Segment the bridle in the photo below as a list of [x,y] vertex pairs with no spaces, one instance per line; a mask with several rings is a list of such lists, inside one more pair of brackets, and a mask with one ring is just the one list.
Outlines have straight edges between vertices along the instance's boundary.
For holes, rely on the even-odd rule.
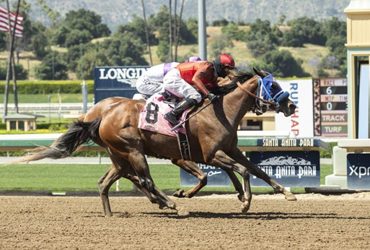
[[242,84],[239,83],[241,82],[237,82],[237,86],[243,91],[251,96],[257,100],[258,100],[268,105],[273,105],[271,106],[275,105],[275,102],[273,102],[269,101],[257,96],[257,95],[253,93],[245,88],[244,88]]
[[[253,112],[257,114],[258,115],[260,115],[264,113],[270,108],[278,112],[280,105],[278,102],[274,101],[273,97],[272,99],[271,97],[270,100],[266,100],[262,97],[260,97],[257,95],[248,90],[248,89],[238,81],[237,84],[237,85],[241,90],[249,95],[255,99],[255,104]],[[258,82],[257,93],[260,92],[259,89],[262,85],[263,87],[262,79],[260,76],[256,76],[258,77]]]

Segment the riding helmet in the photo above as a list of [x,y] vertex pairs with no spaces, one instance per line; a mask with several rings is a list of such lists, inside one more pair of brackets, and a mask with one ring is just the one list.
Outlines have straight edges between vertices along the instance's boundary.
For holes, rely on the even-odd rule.
[[224,54],[221,54],[215,59],[214,64],[215,69],[218,76],[221,77],[225,77],[227,73],[225,70],[225,67],[234,68],[235,66],[235,62],[233,58],[230,54],[222,53]]

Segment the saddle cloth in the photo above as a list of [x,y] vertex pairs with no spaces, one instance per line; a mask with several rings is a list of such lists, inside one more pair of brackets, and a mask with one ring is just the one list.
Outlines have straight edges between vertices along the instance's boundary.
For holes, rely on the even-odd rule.
[[[145,105],[144,109],[141,111],[139,121],[138,127],[143,130],[146,130],[166,135],[176,137],[178,133],[186,134],[186,131],[183,125],[173,131],[171,130],[172,128],[171,124],[164,118],[164,114],[165,114],[173,109],[174,104],[165,102],[163,95],[159,94],[155,94],[148,98]],[[189,111],[190,110],[186,110],[182,115],[179,121],[181,122],[185,120]]]

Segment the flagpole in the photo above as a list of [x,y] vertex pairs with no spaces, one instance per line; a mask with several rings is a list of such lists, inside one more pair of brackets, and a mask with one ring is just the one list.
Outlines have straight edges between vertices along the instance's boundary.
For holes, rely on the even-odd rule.
[[[13,33],[11,27],[10,9],[9,0],[6,0],[7,7],[8,13],[8,19],[9,39],[9,52],[7,64],[6,82],[5,86],[4,95],[4,105],[3,122],[5,117],[8,113],[8,106],[9,92],[10,72],[13,62],[14,41],[15,39],[15,29]],[[17,14],[19,10],[20,0],[18,0],[17,7]],[[14,22],[14,26],[16,26],[17,20],[16,18]],[[14,77],[15,69],[13,72],[13,80],[15,76]],[[16,104],[18,108],[18,103],[14,103]],[[19,98],[14,98],[17,99],[17,102]]]
[[6,117],[8,112],[8,107],[9,89],[9,81],[10,75],[11,61],[11,57],[12,45],[13,41],[11,31],[11,24],[10,13],[9,0],[6,0],[7,9],[8,13],[8,21],[9,39],[9,52],[7,61],[7,65],[6,80],[4,92],[4,102],[3,119],[3,123],[5,119],[5,115]]
[[[13,87],[14,101],[15,109],[16,113],[19,113],[18,100],[17,83],[15,65],[15,59],[14,52],[15,48],[14,44],[12,50],[11,54],[12,52],[11,58],[12,56],[12,65],[13,83]],[[13,30],[12,37],[13,45],[15,40],[15,36],[18,20],[19,10],[20,4],[20,0],[18,0],[16,12],[14,25]]]

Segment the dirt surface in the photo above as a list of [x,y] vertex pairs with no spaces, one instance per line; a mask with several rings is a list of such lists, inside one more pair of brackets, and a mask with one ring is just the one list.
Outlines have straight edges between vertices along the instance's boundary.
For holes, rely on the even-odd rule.
[[189,199],[174,199],[177,204],[190,212],[189,217],[178,217],[175,211],[160,209],[143,197],[111,197],[111,203],[114,216],[110,218],[104,218],[99,197],[58,197],[36,196],[0,196],[0,249],[269,249],[370,249],[370,192],[335,196],[326,196],[314,194],[297,195],[298,202],[288,202],[280,195],[255,195],[248,215],[240,214],[240,204],[235,195],[214,195]]

